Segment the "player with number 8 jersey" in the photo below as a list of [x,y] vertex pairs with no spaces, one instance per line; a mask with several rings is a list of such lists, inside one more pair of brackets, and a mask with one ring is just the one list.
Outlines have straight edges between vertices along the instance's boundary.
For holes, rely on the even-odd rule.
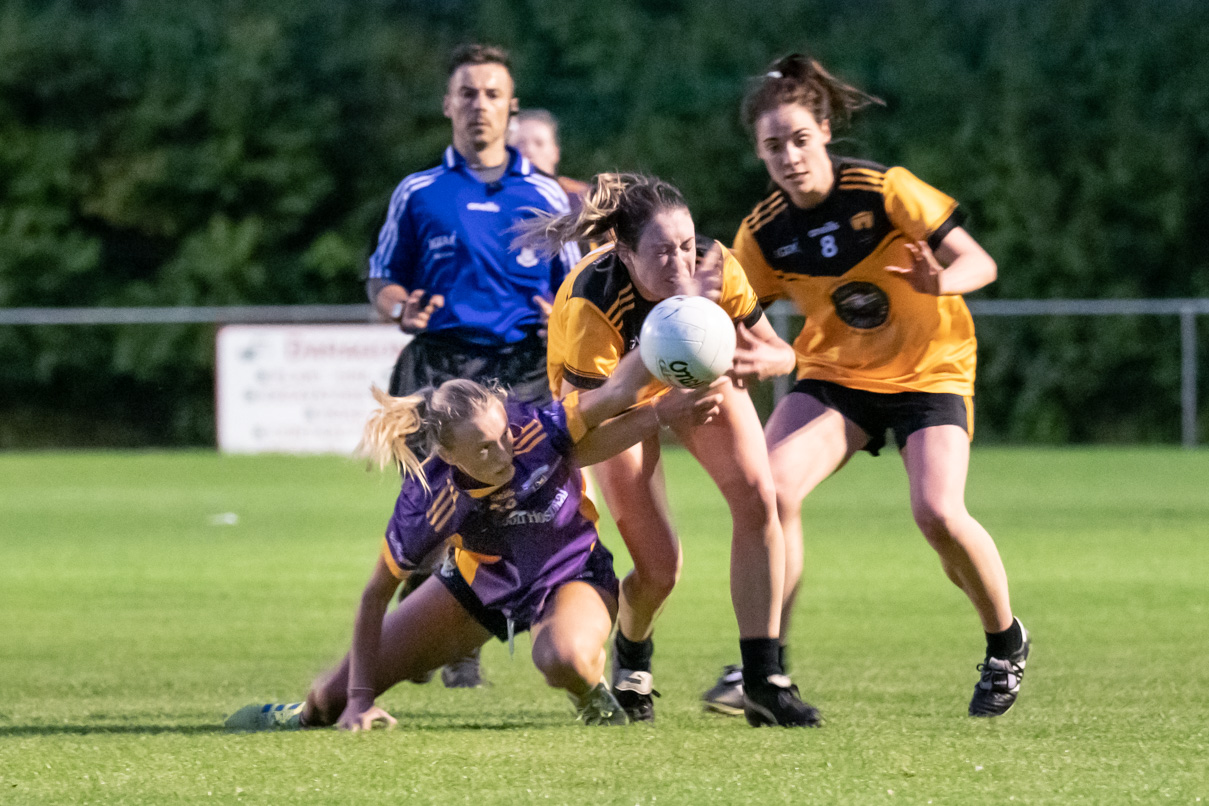
[[766,302],[781,296],[789,297],[806,320],[796,342],[798,379],[811,378],[873,392],[890,393],[916,391],[972,396],[975,367],[974,326],[967,307],[960,295],[937,296],[916,291],[907,281],[886,271],[886,266],[909,264],[908,244],[924,240],[935,250],[965,217],[955,201],[900,167],[885,168],[873,163],[830,155],[836,184],[830,193],[816,208],[797,209],[780,188],[759,203],[740,225],[733,248],[758,296]]
[[[776,407],[765,429],[786,551],[782,637],[786,634],[803,567],[801,504],[806,495],[862,449],[876,456],[892,431],[908,475],[912,514],[950,580],[968,596],[986,633],[986,659],[968,711],[971,716],[999,716],[1014,704],[1029,650],[1028,637],[1011,609],[1006,573],[993,539],[966,509],[964,494],[973,424],[972,401],[976,354],[973,321],[961,295],[983,288],[997,277],[997,264],[964,228],[956,202],[901,167],[886,167],[830,154],[832,127],[875,99],[829,74],[815,59],[792,53],[753,81],[743,103],[743,117],[776,190],[758,203],[737,232],[734,249],[762,303],[787,296],[806,320],[795,345],[798,382]],[[731,667],[704,697],[709,708],[734,714],[743,698]],[[736,365],[743,360],[743,347],[736,351]]]

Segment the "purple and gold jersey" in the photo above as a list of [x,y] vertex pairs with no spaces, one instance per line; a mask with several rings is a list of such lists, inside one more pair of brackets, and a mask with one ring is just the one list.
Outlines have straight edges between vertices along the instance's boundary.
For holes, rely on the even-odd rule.
[[583,477],[569,455],[575,443],[586,431],[578,415],[577,398],[540,407],[509,399],[505,405],[513,443],[514,478],[502,485],[485,487],[434,455],[423,464],[429,488],[413,477],[405,480],[386,532],[383,550],[384,560],[397,577],[412,569],[447,537],[452,541],[457,569],[484,606],[526,625],[538,617],[548,593],[581,574],[597,542],[596,510],[583,493]]

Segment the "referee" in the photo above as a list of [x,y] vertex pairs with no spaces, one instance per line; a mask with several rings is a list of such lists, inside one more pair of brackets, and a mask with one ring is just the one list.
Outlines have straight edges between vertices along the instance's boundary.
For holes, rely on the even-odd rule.
[[460,47],[453,55],[443,110],[452,123],[453,142],[437,167],[407,176],[395,190],[369,266],[367,291],[379,314],[415,337],[397,359],[389,392],[399,397],[452,378],[497,379],[515,396],[532,403],[550,400],[545,373],[544,327],[549,303],[563,278],[581,257],[574,243],[550,258],[531,249],[511,249],[514,224],[533,215],[533,209],[562,214],[570,209],[568,197],[555,179],[542,173],[506,142],[509,117],[518,108],[506,50],[479,44]]

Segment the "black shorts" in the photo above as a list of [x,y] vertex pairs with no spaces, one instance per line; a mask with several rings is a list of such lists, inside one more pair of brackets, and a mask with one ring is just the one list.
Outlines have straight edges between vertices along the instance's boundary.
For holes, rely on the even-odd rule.
[[809,395],[830,408],[834,409],[861,428],[870,438],[863,449],[876,457],[886,443],[886,431],[892,430],[900,452],[911,434],[924,428],[941,425],[958,425],[968,434],[972,433],[972,399],[957,394],[921,392],[879,393],[853,389],[835,383],[811,379],[797,381],[792,391]]
[[[517,634],[529,630],[532,621],[540,620],[549,595],[563,585],[573,581],[587,582],[600,591],[610,593],[616,600],[620,593],[620,586],[614,571],[612,554],[601,542],[597,540],[583,568],[574,576],[563,580],[544,591],[534,617],[513,620],[513,633]],[[503,611],[486,606],[479,598],[453,562],[451,548],[448,561],[435,573],[436,577],[475,620],[501,641],[508,641],[508,618]]]
[[534,331],[516,344],[496,346],[483,346],[435,333],[420,333],[401,351],[391,376],[389,393],[397,397],[409,395],[427,386],[437,386],[450,379],[468,379],[483,383],[496,379],[514,397],[540,406],[551,402],[551,397],[546,372],[546,340]]

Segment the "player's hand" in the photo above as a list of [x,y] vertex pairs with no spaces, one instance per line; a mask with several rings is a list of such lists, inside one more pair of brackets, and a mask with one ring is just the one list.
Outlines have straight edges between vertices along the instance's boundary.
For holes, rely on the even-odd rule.
[[386,729],[394,728],[397,724],[397,720],[384,710],[370,702],[367,708],[364,703],[350,699],[337,723],[337,729],[353,732],[373,730],[375,723],[382,723]]
[[686,428],[706,424],[716,417],[720,411],[725,389],[731,382],[727,375],[715,379],[712,383],[693,389],[670,388],[668,392],[656,398],[653,402],[658,422],[662,425],[678,429]]
[[767,380],[793,371],[796,361],[793,349],[783,342],[775,344],[761,339],[753,333],[743,324],[738,324],[736,331],[736,347],[732,367],[728,374],[741,389],[751,382]]
[[716,303],[721,297],[723,282],[723,265],[724,261],[721,246],[715,241],[709,250],[697,259],[691,274],[681,277],[677,283],[676,294],[691,296],[702,296]]
[[540,337],[544,339],[547,335],[547,325],[553,309],[553,304],[543,296],[539,295],[532,296],[533,303],[537,306],[541,319],[542,325],[538,332]]
[[409,294],[401,304],[402,308],[398,320],[400,330],[406,333],[413,334],[425,330],[433,313],[444,305],[444,299],[442,295],[432,295],[427,305],[422,305],[425,294],[424,289],[416,289]]
[[933,251],[924,240],[905,244],[911,258],[911,265],[907,267],[886,266],[886,270],[902,277],[918,292],[937,296],[941,295],[940,278],[944,269],[937,260]]

